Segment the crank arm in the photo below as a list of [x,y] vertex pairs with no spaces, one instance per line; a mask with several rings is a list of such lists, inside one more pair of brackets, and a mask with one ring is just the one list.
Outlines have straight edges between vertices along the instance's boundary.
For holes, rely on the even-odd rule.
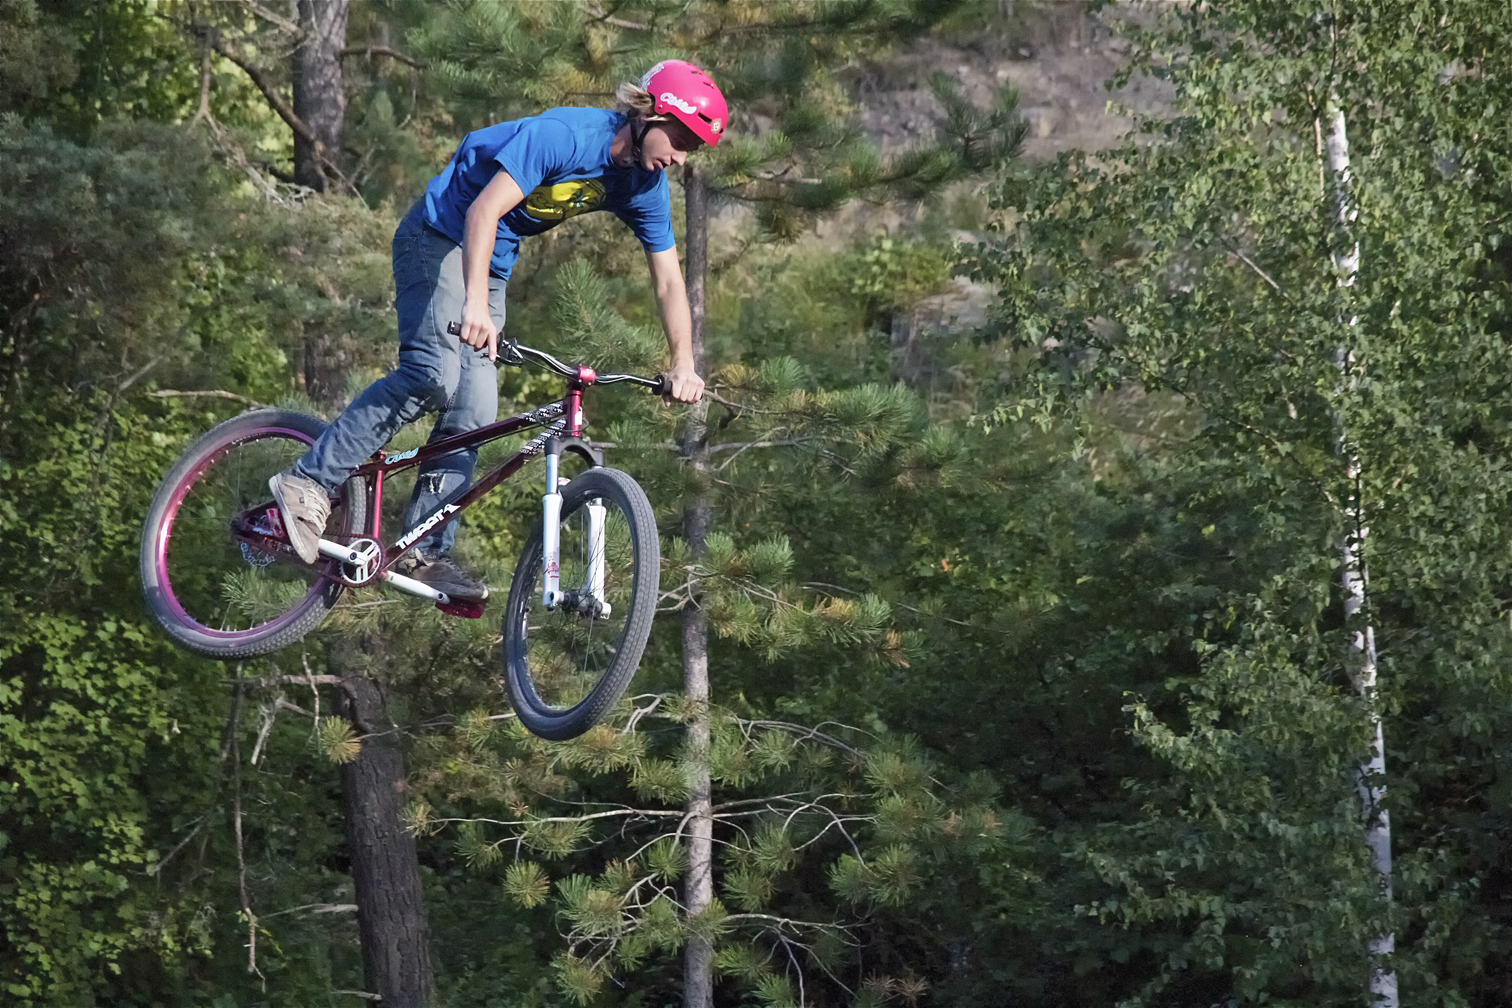
[[363,563],[364,557],[351,547],[339,544],[322,539],[318,543],[318,553],[342,563],[359,564]]
[[[437,590],[419,581],[392,571],[381,571],[374,580],[385,582],[398,590],[442,604],[449,604],[453,601],[448,594]],[[349,547],[322,539],[318,544],[319,553],[340,563],[353,564],[361,564],[365,559],[361,553]]]
[[410,594],[435,601],[439,605],[450,605],[452,601],[448,594],[439,591],[419,581],[391,571],[384,571],[379,575],[379,579],[386,582],[393,587]]

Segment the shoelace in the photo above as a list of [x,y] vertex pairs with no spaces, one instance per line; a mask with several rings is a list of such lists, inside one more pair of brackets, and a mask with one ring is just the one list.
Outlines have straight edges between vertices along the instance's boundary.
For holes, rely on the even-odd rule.
[[330,515],[330,501],[324,494],[313,495],[305,489],[300,489],[300,500],[301,506],[309,510],[313,519],[312,524],[318,524],[323,527]]

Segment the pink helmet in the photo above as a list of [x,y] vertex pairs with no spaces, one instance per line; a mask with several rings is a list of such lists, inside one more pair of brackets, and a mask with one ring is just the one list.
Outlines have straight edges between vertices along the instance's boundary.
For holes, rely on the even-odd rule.
[[665,60],[655,65],[642,77],[641,87],[653,96],[655,114],[674,116],[685,125],[701,140],[711,146],[717,144],[727,125],[728,114],[726,101],[717,86],[701,69],[684,60]]

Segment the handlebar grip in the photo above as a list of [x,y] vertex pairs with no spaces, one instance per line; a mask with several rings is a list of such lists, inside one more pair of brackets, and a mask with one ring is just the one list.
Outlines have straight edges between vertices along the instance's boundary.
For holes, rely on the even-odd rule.
[[649,390],[653,395],[660,396],[670,395],[672,386],[670,379],[665,375],[659,374],[654,377],[655,384],[651,386]]
[[462,326],[460,322],[452,321],[447,324],[446,330],[449,335],[458,336],[460,337],[462,333]]

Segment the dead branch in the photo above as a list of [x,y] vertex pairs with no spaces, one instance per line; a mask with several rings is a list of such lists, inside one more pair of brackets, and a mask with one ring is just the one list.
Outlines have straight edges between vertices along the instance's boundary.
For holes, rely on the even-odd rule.
[[159,874],[176,855],[181,852],[200,831],[209,820],[209,812],[190,823],[193,827],[185,837],[165,856],[147,868],[145,874],[152,876]]
[[332,904],[316,903],[299,906],[278,911],[265,915],[265,919],[277,916],[304,911],[308,911],[313,914],[346,913],[355,913],[360,908],[355,904]]
[[[751,720],[735,718],[737,724],[754,728],[770,728],[785,731],[796,736],[801,740],[813,739],[856,756],[864,758],[865,752],[847,744],[835,737],[819,730],[819,726],[807,726],[790,722],[762,719]],[[820,725],[831,725],[864,734],[868,734],[861,730],[842,723],[826,721]]]
[[333,178],[343,186],[349,188],[349,180],[332,159],[332,155],[311,128],[296,114],[289,102],[284,99],[277,86],[261,67],[241,55],[221,41],[218,36],[211,35],[210,43],[216,52],[243,70],[276,113],[280,116],[296,135],[310,144],[322,169],[329,171]]
[[754,448],[762,448],[796,446],[818,440],[817,436],[784,440],[773,440],[749,442],[729,442],[709,446],[708,453],[712,454],[722,451],[738,451],[742,452]]
[[276,702],[272,704],[261,705],[262,721],[257,737],[253,752],[249,762],[254,766],[259,762],[263,747],[275,721],[279,707]]
[[296,134],[317,148],[321,148],[320,141],[313,131],[294,111],[292,107],[279,92],[278,88],[263,69],[238,53],[217,38],[211,38],[211,46],[220,55],[242,69],[274,110]]
[[344,48],[341,54],[342,58],[353,56],[364,55],[369,57],[376,56],[384,56],[395,60],[417,69],[425,69],[428,64],[397,51],[388,46],[379,44],[369,44],[365,45]]
[[248,9],[257,16],[280,28],[297,39],[303,37],[304,32],[297,22],[288,19],[272,11],[253,0],[239,0],[240,4]]
[[228,685],[233,685],[239,688],[245,687],[260,688],[288,685],[338,685],[341,681],[339,676],[310,674],[305,676],[291,675],[279,675],[257,678],[247,678],[224,681]]
[[270,406],[239,394],[223,390],[183,391],[177,390],[158,390],[148,394],[153,397],[165,398],[170,397],[203,397],[222,398],[240,402],[254,409],[262,409],[271,408]]
[[208,43],[208,31],[201,41],[200,91],[198,108],[190,123],[197,123],[211,118],[209,99],[210,95],[211,75],[210,57],[211,49]]
[[[248,926],[248,961],[247,972],[264,978],[257,965],[256,950],[257,918],[251,907],[244,852],[243,821],[241,794],[241,776],[239,756],[239,733],[233,724],[230,737],[230,753],[233,770],[233,819],[240,905],[240,915],[246,919]],[[232,708],[239,713],[241,690],[237,690]]]
[[548,823],[563,822],[574,823],[614,817],[639,816],[650,818],[685,818],[685,813],[681,811],[626,808],[576,816],[559,816],[525,820],[506,821],[480,817],[453,817],[429,820],[436,824],[453,823],[482,823],[511,827],[524,827],[537,823]]
[[[320,719],[320,697],[316,682],[316,678],[308,660],[308,652],[301,650],[301,662],[306,674],[306,680],[309,684],[312,695],[314,711],[314,723],[312,727],[312,736],[318,732]],[[331,676],[334,681],[339,677]]]

